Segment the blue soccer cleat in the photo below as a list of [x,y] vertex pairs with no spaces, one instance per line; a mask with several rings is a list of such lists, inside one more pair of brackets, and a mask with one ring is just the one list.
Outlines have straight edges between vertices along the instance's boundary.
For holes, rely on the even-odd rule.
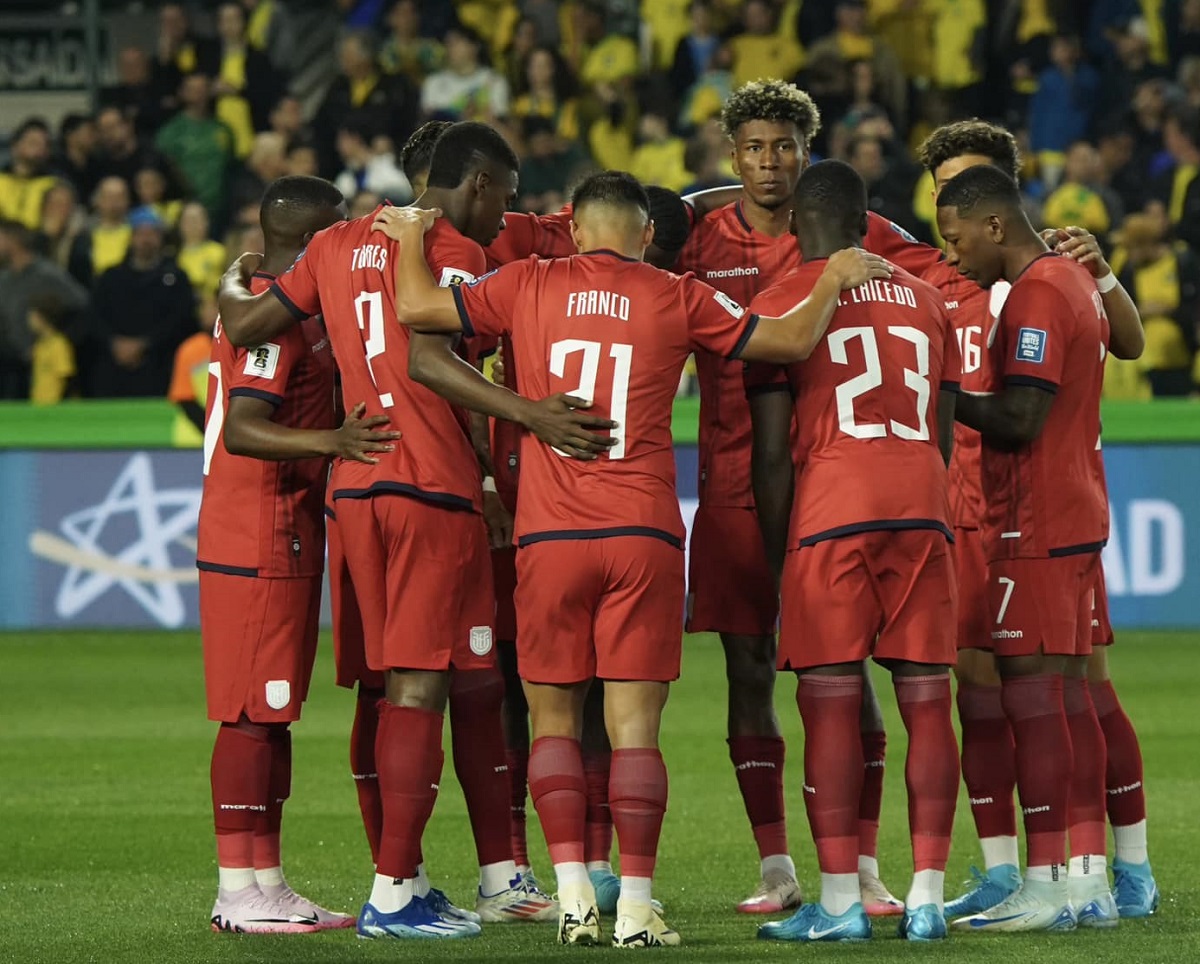
[[1160,894],[1148,861],[1141,864],[1132,864],[1115,858],[1112,865],[1114,880],[1113,896],[1121,918],[1137,919],[1153,915],[1159,907]]
[[906,909],[898,925],[898,934],[900,938],[911,941],[923,942],[941,940],[947,938],[947,927],[945,917],[935,904],[929,903],[910,910]]
[[945,920],[950,920],[982,913],[997,905],[1017,891],[1022,881],[1018,868],[1013,865],[1005,864],[990,868],[985,875],[973,866],[970,870],[977,885],[961,897],[946,903],[944,911]]
[[481,932],[479,925],[463,920],[444,917],[434,911],[425,898],[415,897],[405,906],[395,913],[382,913],[369,903],[363,906],[357,921],[357,936],[363,939],[394,938],[399,939],[455,939],[478,936]]
[[465,921],[477,925],[483,922],[479,914],[453,904],[444,892],[436,888],[431,888],[424,899],[435,914],[453,921]]
[[757,935],[760,940],[808,942],[848,942],[869,940],[872,935],[872,926],[862,904],[856,903],[844,913],[838,916],[831,915],[819,904],[805,904],[787,920],[764,924],[758,930]]

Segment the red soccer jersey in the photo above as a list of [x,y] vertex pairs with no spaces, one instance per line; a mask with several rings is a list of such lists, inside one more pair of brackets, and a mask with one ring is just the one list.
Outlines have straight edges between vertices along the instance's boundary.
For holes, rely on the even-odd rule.
[[[273,420],[292,429],[327,429],[335,426],[333,360],[322,320],[310,317],[270,342],[251,349],[234,348],[217,319],[209,368],[204,456],[204,486],[198,526],[198,567],[211,571],[259,577],[315,576],[323,571],[325,538],[323,507],[328,461],[323,458],[271,462],[228,453],[221,435],[230,398],[244,395],[273,403]],[[250,283],[256,293],[268,290],[275,276],[258,272]]]
[[[366,401],[366,416],[387,415],[391,427],[404,433],[391,453],[380,453],[378,465],[352,464],[342,470],[334,498],[361,497],[381,492],[404,494],[450,508],[480,510],[481,495],[479,469],[469,437],[466,414],[408,377],[409,330],[398,322],[395,312],[395,269],[399,244],[371,230],[373,215],[337,224],[317,234],[289,271],[279,277],[272,290],[296,316],[322,311],[342,378],[342,391],[347,409]],[[456,284],[484,273],[483,250],[440,217],[425,237],[425,256],[436,280],[443,285]]]
[[578,252],[570,232],[571,210],[569,206],[562,211],[546,215],[537,215],[519,212],[507,212],[504,217],[504,228],[493,242],[484,249],[489,270],[511,262],[535,255],[542,257],[568,257]]
[[982,451],[982,486],[986,506],[982,529],[988,559],[1057,556],[1099,548],[1108,538],[1109,518],[1102,470],[1098,472],[1099,406],[1110,329],[1099,293],[1088,269],[1066,258],[1048,252],[1033,261],[1015,280],[988,340],[989,389],[996,391],[1005,386],[1032,385],[1056,394],[1040,435],[1031,444],[1010,452],[984,443]]
[[[751,430],[748,404],[745,398],[742,366],[701,351],[695,355],[701,400],[699,432],[700,500],[705,505],[753,507],[750,477]],[[795,237],[789,234],[776,238],[754,230],[744,215],[740,201],[718,209],[696,223],[680,255],[677,269],[694,273],[741,304],[749,304],[756,295],[799,266],[802,258]],[[865,247],[918,275],[941,257],[939,250],[921,244],[890,221],[870,212]]]
[[[746,367],[748,392],[788,387],[794,400],[797,431],[795,461],[799,466],[789,536],[791,548],[864,531],[923,528],[938,529],[950,537],[946,469],[938,446],[937,395],[940,389],[957,389],[961,367],[954,331],[937,290],[901,269],[888,281],[875,281],[843,293],[825,337],[807,360],[782,369],[756,365]],[[777,317],[808,295],[825,266],[823,260],[808,263],[754,299],[753,313]]]
[[493,336],[511,332],[520,393],[535,399],[561,391],[593,400],[592,413],[618,421],[617,443],[596,461],[584,462],[565,457],[530,436],[522,440],[522,489],[516,516],[516,533],[521,544],[556,538],[595,538],[609,535],[646,534],[682,544],[684,532],[675,491],[671,420],[675,388],[689,353],[698,348],[735,358],[757,320],[725,295],[691,277],[680,277],[603,250],[564,259],[518,261],[455,291],[466,332]]

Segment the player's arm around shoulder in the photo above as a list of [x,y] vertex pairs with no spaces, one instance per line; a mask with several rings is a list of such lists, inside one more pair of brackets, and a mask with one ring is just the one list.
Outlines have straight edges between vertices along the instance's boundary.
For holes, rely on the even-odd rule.
[[1107,262],[1097,239],[1083,228],[1070,226],[1065,228],[1051,228],[1043,232],[1043,239],[1058,253],[1088,268],[1097,284],[1110,325],[1109,353],[1120,359],[1135,360],[1141,356],[1145,348],[1145,334],[1140,314],[1135,303]]
[[251,292],[250,280],[262,261],[262,255],[255,253],[244,253],[230,265],[222,277],[218,292],[218,306],[224,331],[231,344],[239,348],[255,346],[275,338],[309,314],[297,308],[293,302],[285,303],[278,295],[274,287],[256,295]]

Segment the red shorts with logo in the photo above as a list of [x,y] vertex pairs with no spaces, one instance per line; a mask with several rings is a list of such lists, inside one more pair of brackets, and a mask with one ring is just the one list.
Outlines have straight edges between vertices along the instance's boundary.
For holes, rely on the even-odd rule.
[[534,683],[569,684],[591,679],[650,681],[669,681],[679,678],[685,589],[683,551],[669,542],[648,536],[617,536],[587,540],[572,539],[540,541],[518,551],[516,603],[522,630],[516,642],[520,677]]
[[284,723],[298,720],[309,689],[317,644],[322,577],[258,578],[201,570],[199,574],[199,598],[208,716],[213,721],[235,723],[243,714],[254,723]]
[[352,689],[360,686],[372,689],[381,689],[385,686],[383,674],[368,667],[366,661],[364,628],[348,565],[345,560],[341,533],[336,518],[326,510],[326,523],[328,554],[327,567],[329,578],[336,679],[336,685]]
[[688,610],[687,631],[692,632],[715,632],[742,635],[773,635],[777,628],[779,605],[755,512],[752,508],[724,507],[702,507],[698,509],[692,526],[688,580]]
[[1114,641],[1114,635],[1110,620],[1105,578],[1102,564],[1098,567],[1098,574],[1092,598],[1091,641],[1093,647],[1100,646],[1111,646]]
[[345,558],[350,570],[364,630],[367,667],[373,670],[404,669],[435,671],[490,668],[494,663],[493,627],[494,603],[487,534],[481,517],[473,513],[442,508],[405,495],[379,494],[364,499],[338,499],[335,506]]
[[830,539],[788,552],[782,578],[782,605],[778,668],[792,670],[859,661],[871,656],[878,660],[901,660],[936,665],[952,665],[956,659],[955,641],[957,590],[950,544],[940,530],[872,531]]
[[516,547],[492,550],[491,556],[494,590],[496,604],[495,617],[496,639],[503,641],[515,641],[517,637],[517,625],[515,603],[516,579]]
[[958,588],[957,649],[992,650],[991,623],[988,593],[987,564],[980,530],[956,528],[953,550]]
[[989,605],[993,621],[992,637],[996,656],[1007,657],[1034,655],[1040,652],[1048,655],[1087,656],[1092,648],[1092,600],[1100,565],[1098,551],[1074,555],[1044,558],[1001,559],[989,562]]

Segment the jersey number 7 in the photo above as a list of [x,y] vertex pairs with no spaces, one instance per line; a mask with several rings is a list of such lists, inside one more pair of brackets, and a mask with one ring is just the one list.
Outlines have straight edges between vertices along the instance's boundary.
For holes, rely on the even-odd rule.
[[[626,430],[625,426],[629,385],[633,353],[633,345],[616,343],[610,346],[608,356],[614,363],[608,415],[618,426],[610,431],[616,441],[605,454],[611,460],[624,459],[626,452]],[[579,339],[567,339],[552,343],[550,347],[549,369],[552,376],[564,378],[568,358],[577,352],[582,354],[579,384],[575,390],[567,393],[595,403],[595,394],[603,345],[599,342]],[[560,456],[568,457],[569,453],[554,449]]]
[[883,422],[861,423],[856,420],[854,405],[855,399],[883,385],[883,376],[876,333],[871,327],[850,327],[833,331],[827,338],[831,359],[835,364],[848,365],[847,343],[853,339],[861,340],[866,371],[838,385],[835,393],[839,427],[845,433],[857,439],[884,438],[890,433],[902,440],[928,441],[931,437],[927,418],[931,391],[929,379],[929,338],[924,332],[909,326],[890,326],[887,330],[888,336],[912,343],[915,352],[916,370],[904,369],[904,385],[915,394],[916,428],[892,419],[887,426]]

